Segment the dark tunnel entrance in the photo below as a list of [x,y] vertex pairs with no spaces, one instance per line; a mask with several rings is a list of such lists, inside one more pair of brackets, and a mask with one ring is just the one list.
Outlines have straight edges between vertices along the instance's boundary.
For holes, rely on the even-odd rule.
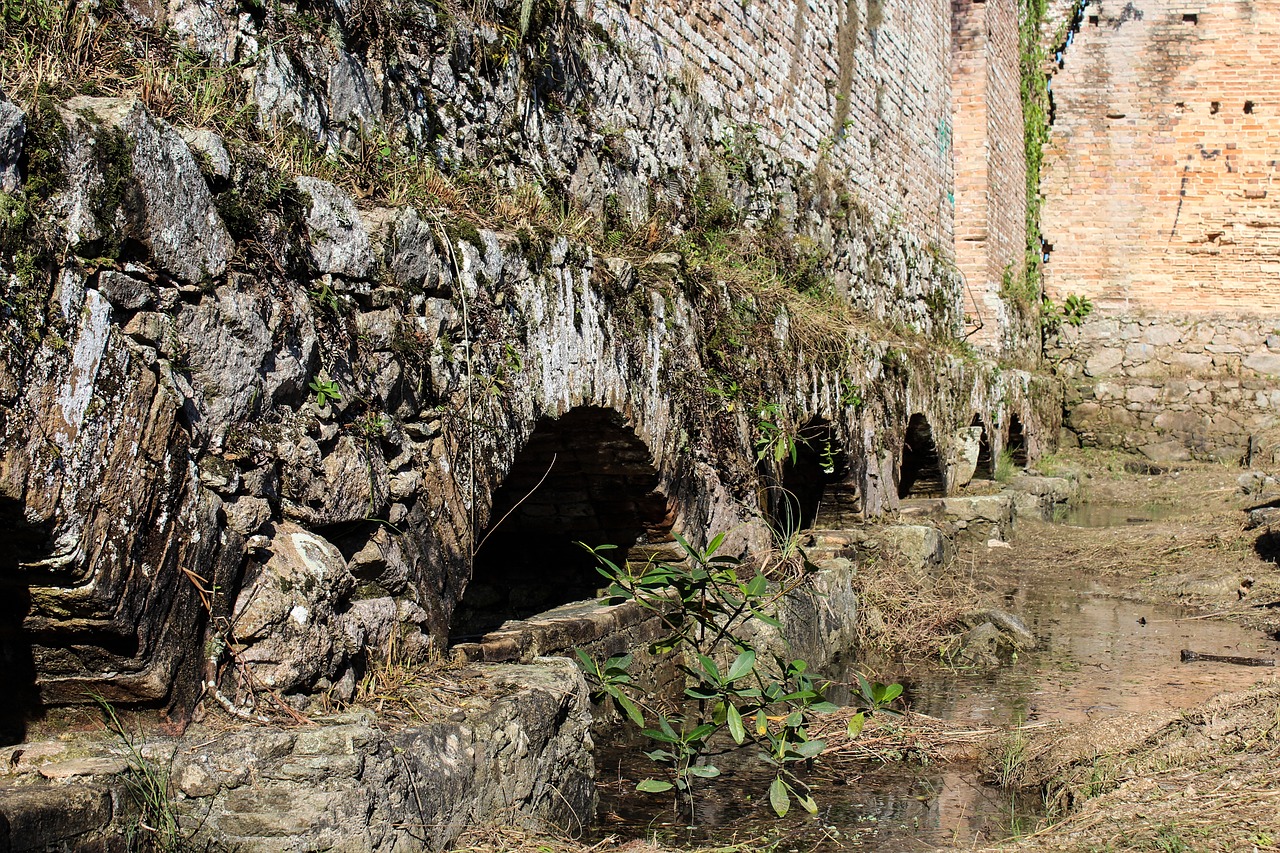
[[818,520],[820,512],[825,516],[838,505],[845,508],[850,501],[857,503],[856,489],[846,483],[849,473],[848,457],[828,421],[814,417],[798,431],[793,454],[787,454],[765,478],[769,484],[767,497],[763,504],[770,524],[781,543],[789,540],[795,533],[813,527]]
[[980,415],[975,415],[971,424],[972,427],[981,428],[977,461],[973,478],[983,480],[994,480],[994,469],[993,456],[990,441],[986,427],[982,420]]
[[495,496],[489,528],[479,535],[472,577],[453,616],[450,634],[453,642],[474,638],[494,629],[507,620],[525,618],[562,604],[594,597],[606,581],[596,572],[594,558],[576,543],[618,546],[607,556],[619,564],[640,546],[669,542],[672,520],[667,499],[658,489],[659,478],[647,446],[623,420],[620,414],[610,409],[583,406],[555,419],[541,419]]
[[1005,449],[1013,465],[1019,470],[1026,469],[1028,462],[1026,439],[1022,422],[1016,414],[1011,416],[1007,441]]
[[25,739],[27,724],[41,715],[41,707],[31,639],[23,625],[30,608],[29,580],[25,566],[48,557],[51,549],[49,531],[45,525],[30,524],[25,517],[20,502],[0,496],[0,529],[7,532],[4,553],[0,557],[0,684],[5,685],[6,697],[0,708],[0,744],[20,743]]
[[945,491],[945,477],[931,427],[922,412],[911,415],[907,426],[899,469],[898,495],[900,499],[910,497],[942,497]]

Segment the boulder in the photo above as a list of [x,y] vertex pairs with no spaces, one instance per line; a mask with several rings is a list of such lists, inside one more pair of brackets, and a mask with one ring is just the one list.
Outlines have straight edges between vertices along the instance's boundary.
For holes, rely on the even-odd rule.
[[[224,273],[235,247],[218,214],[198,164],[184,140],[170,125],[154,118],[138,100],[80,97],[67,102],[63,116],[68,128],[68,199],[64,202],[75,215],[71,224],[73,243],[106,238],[111,228],[146,245],[157,267],[182,281],[196,284]],[[119,193],[119,211],[99,210],[102,199]]]
[[309,689],[321,678],[333,679],[347,661],[348,646],[336,612],[345,607],[355,584],[340,550],[323,538],[287,521],[270,528],[267,560],[251,567],[233,608],[232,635],[243,646],[238,659],[247,665],[258,683],[283,693]]
[[963,487],[969,484],[974,476],[977,466],[983,429],[979,425],[958,430],[955,436],[956,457],[953,472],[953,482],[956,487]]
[[332,183],[311,177],[297,177],[295,181],[297,188],[311,198],[311,202],[306,221],[309,234],[308,251],[319,273],[354,279],[366,279],[372,274],[374,260],[370,237],[351,198]]

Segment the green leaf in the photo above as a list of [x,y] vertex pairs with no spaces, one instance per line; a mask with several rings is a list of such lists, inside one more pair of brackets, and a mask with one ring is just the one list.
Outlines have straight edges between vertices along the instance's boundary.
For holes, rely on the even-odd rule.
[[633,656],[629,654],[624,655],[614,656],[606,661],[605,667],[606,671],[613,670],[626,671],[633,662]]
[[775,618],[752,607],[752,613],[758,620],[767,625],[776,628],[781,626],[781,622]]
[[745,586],[744,593],[750,597],[759,597],[764,595],[768,589],[768,579],[762,574],[758,574]]
[[642,713],[632,700],[623,694],[619,693],[613,697],[617,703],[623,710],[628,718],[638,727],[643,727],[644,721]]
[[717,698],[720,694],[718,690],[697,686],[686,687],[684,693],[687,697],[700,700],[709,700]]
[[693,765],[688,768],[688,773],[701,778],[714,778],[719,776],[721,771],[713,765]]
[[855,738],[859,736],[863,729],[866,718],[864,712],[859,712],[851,717],[847,726],[847,735],[851,738]]
[[636,787],[637,792],[654,793],[661,793],[671,790],[674,786],[670,782],[650,778],[640,781]]
[[903,686],[896,683],[889,685],[876,684],[874,689],[877,694],[876,700],[878,704],[887,704],[893,701],[901,695],[903,691]]
[[797,793],[796,798],[797,802],[810,814],[817,814],[818,810],[817,805],[812,796],[806,795],[802,796]]
[[589,674],[595,676],[598,672],[597,666],[590,656],[585,653],[581,648],[574,648],[574,652],[581,664],[583,669]]
[[650,729],[645,729],[641,731],[643,736],[663,743],[676,743],[680,742],[679,736],[669,735],[661,731]]
[[730,667],[728,672],[724,678],[724,682],[732,682],[745,676],[751,672],[755,665],[756,661],[756,653],[752,650],[747,650],[738,655]]
[[757,734],[761,736],[765,735],[768,729],[767,724],[767,718],[763,710],[761,710],[756,712],[755,723],[755,727]]
[[803,757],[808,759],[815,758],[821,754],[826,745],[824,741],[818,740],[812,740],[797,744],[793,747],[793,751]]
[[737,708],[731,702],[727,707],[726,721],[731,735],[736,743],[740,745],[744,742],[746,733],[741,715]]
[[698,654],[698,660],[703,670],[713,683],[720,684],[724,681],[721,676],[716,663],[706,655]]
[[771,806],[779,818],[785,817],[789,809],[790,799],[785,784],[780,777],[776,777],[769,787],[769,800]]
[[722,544],[727,533],[722,532],[714,537],[707,547],[705,553],[709,557],[715,554]]
[[690,743],[701,740],[713,733],[717,729],[713,724],[705,723],[696,727],[683,737],[684,743]]

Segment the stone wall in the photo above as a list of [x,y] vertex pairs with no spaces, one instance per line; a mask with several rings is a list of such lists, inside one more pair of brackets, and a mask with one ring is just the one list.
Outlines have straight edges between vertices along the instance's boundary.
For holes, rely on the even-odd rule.
[[[71,246],[91,245],[87,230],[109,222],[135,254],[102,268],[68,254],[45,291],[28,284],[50,313],[13,317],[6,359],[4,499],[29,533],[30,547],[8,571],[23,607],[10,658],[28,662],[16,678],[37,688],[45,702],[74,701],[91,688],[115,700],[166,703],[183,710],[206,685],[242,710],[259,687],[301,696],[319,687],[349,697],[371,651],[406,633],[420,646],[440,648],[471,577],[474,554],[493,517],[493,495],[540,424],[585,406],[610,410],[649,454],[655,498],[666,502],[672,528],[697,540],[728,530],[738,551],[769,542],[756,449],[761,404],[771,404],[780,430],[824,418],[850,462],[846,475],[866,514],[893,508],[906,422],[915,413],[927,417],[944,458],[955,451],[955,432],[978,416],[991,425],[993,450],[1015,413],[1043,446],[1057,432],[1052,401],[1029,377],[855,324],[824,340],[784,307],[683,272],[679,256],[636,261],[598,257],[586,246],[560,238],[450,229],[413,208],[360,207],[336,186],[311,177],[274,176],[306,195],[297,221],[265,209],[253,246],[235,243],[214,208],[255,177],[211,135],[202,139],[236,178],[205,178],[182,137],[136,102],[80,98],[64,108],[66,187],[49,202],[57,209],[92,211],[103,165],[92,156],[120,128],[129,128],[135,215],[87,215],[65,236]],[[202,243],[181,250],[188,233],[201,233]],[[71,643],[99,650],[65,654]],[[817,347],[841,347],[833,359]]]
[[[841,517],[869,518],[896,510],[907,442],[929,435],[934,486],[945,493],[977,423],[997,455],[1018,426],[1032,459],[1055,441],[1061,412],[1055,386],[1044,377],[986,362],[963,345],[961,282],[950,260],[949,10],[944,4],[706,5],[572,8],[540,1],[523,24],[515,1],[484,4],[482,17],[451,13],[443,4],[261,4],[129,0],[85,22],[130,45],[154,43],[218,76],[235,62],[230,104],[252,120],[213,127],[105,68],[92,85],[123,92],[94,98],[55,80],[53,96],[0,101],[0,176],[21,216],[0,217],[0,281],[0,518],[14,546],[0,553],[0,677],[12,692],[0,715],[3,740],[21,741],[32,718],[89,696],[165,712],[178,729],[205,714],[232,725],[311,712],[356,699],[358,684],[388,658],[435,662],[485,618],[519,614],[593,591],[591,567],[560,558],[581,540],[654,554],[681,533],[697,546],[725,532],[724,553],[765,552],[782,525],[780,486],[804,492],[803,518],[829,493],[839,494]],[[219,799],[217,834],[259,842],[263,803],[291,820],[286,783],[332,783],[313,802],[361,794],[362,772],[396,774],[395,748],[453,755],[438,739],[407,745],[370,732],[358,752],[374,764],[326,763],[285,736],[255,788],[229,773],[205,787],[194,769],[189,797]],[[848,637],[847,601],[824,615],[823,636]],[[812,438],[798,473],[777,441]],[[580,743],[561,769],[582,776],[589,759]],[[579,713],[573,702],[547,710],[561,721]],[[475,820],[508,804],[482,798]],[[490,747],[470,735],[469,761]],[[791,77],[770,73],[794,56]]]
[[1068,383],[1066,426],[1082,445],[1138,451],[1161,463],[1189,458],[1272,465],[1280,456],[1280,332],[1274,319],[1208,315],[1176,319],[1160,316],[1137,317],[1126,315],[1089,322],[1077,329],[1066,327],[1047,354],[1061,361],[1058,368]]
[[1020,92],[1018,4],[1012,0],[955,0],[952,5],[953,23],[952,79],[955,122],[955,232],[956,262],[966,281],[964,301],[971,342],[999,350],[1005,344],[1009,317],[1000,292],[1006,281],[1021,277],[1025,260],[1026,224],[1026,165]]
[[[229,730],[223,722],[193,726],[181,737],[154,733],[133,743],[139,754],[131,755],[109,731],[78,731],[0,751],[0,838],[8,850],[136,850],[140,821],[155,824],[150,833],[183,849],[233,849],[247,852],[338,850],[360,851],[449,850],[463,829],[486,821],[573,834],[581,832],[595,805],[590,707],[580,672],[570,660],[543,658],[528,666],[478,665],[423,682],[399,696],[409,702],[380,717],[365,709],[315,716],[307,726],[253,725]],[[178,838],[166,838],[162,814],[141,814],[132,788],[140,760],[167,779],[170,815],[177,822]]]

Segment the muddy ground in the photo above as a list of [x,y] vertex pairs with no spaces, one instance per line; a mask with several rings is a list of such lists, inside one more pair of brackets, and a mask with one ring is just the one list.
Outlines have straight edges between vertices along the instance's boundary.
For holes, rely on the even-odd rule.
[[[1014,782],[1042,792],[1049,811],[1050,825],[1022,839],[989,849],[1064,851],[1154,850],[1159,851],[1280,851],[1280,693],[1273,670],[1258,670],[1270,684],[1197,702],[1186,710],[1111,714],[1061,727],[1028,731],[1012,766],[1003,768]],[[1249,510],[1280,499],[1277,484],[1222,465],[1181,465],[1169,469],[1145,468],[1141,461],[1106,455],[1079,454],[1049,461],[1050,474],[1067,470],[1079,477],[1088,506],[1114,507],[1113,526],[1084,528],[1032,523],[1021,525],[1009,549],[973,549],[960,555],[993,590],[1001,577],[1016,571],[1053,571],[1134,602],[1182,605],[1205,619],[1233,621],[1247,627],[1261,639],[1274,639],[1280,627],[1280,573],[1277,569],[1280,522],[1249,527]],[[1228,679],[1230,664],[1182,664],[1198,675]],[[1175,678],[1162,689],[1176,693],[1180,686]]]

